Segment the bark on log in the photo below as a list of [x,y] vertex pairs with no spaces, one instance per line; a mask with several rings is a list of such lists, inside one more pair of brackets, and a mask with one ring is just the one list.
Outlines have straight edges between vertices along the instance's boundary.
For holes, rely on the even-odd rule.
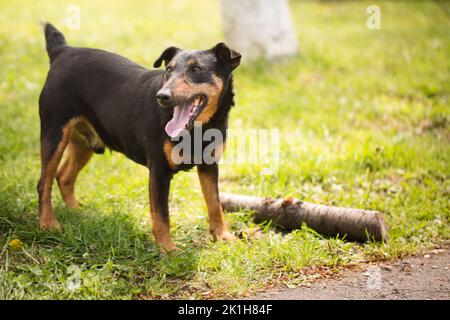
[[228,211],[238,211],[242,209],[246,209],[254,211],[255,215],[254,219],[258,223],[270,220],[276,225],[288,230],[299,229],[305,223],[310,228],[323,235],[333,237],[337,235],[344,236],[347,240],[363,242],[368,240],[383,241],[388,244],[389,239],[388,230],[383,213],[376,211],[337,207],[314,204],[290,198],[284,199],[279,199],[238,195],[232,194],[220,193],[220,201],[224,209]]

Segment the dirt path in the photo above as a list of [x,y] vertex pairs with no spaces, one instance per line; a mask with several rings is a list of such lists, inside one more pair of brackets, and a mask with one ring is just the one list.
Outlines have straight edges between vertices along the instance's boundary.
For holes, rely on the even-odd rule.
[[450,299],[450,252],[448,247],[447,249],[434,250],[428,254],[391,262],[382,262],[368,265],[363,267],[363,271],[344,271],[339,279],[327,279],[319,281],[310,285],[292,289],[266,291],[252,298],[267,300],[271,299],[288,300],[317,299],[446,299]]

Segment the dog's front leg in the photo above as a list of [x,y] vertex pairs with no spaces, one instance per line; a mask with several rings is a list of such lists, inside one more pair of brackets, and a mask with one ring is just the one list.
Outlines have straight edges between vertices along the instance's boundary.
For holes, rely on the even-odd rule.
[[160,167],[152,165],[150,169],[150,181],[149,185],[150,193],[150,202],[152,222],[152,230],[157,243],[159,246],[161,251],[172,251],[178,249],[173,242],[170,235],[170,223],[168,205],[168,197],[172,175]]
[[198,173],[202,190],[207,206],[209,219],[210,231],[214,239],[215,240],[220,239],[230,241],[236,239],[228,230],[227,226],[224,221],[224,217],[222,207],[219,200],[218,181],[218,165],[214,163],[210,165],[204,164],[197,166]]

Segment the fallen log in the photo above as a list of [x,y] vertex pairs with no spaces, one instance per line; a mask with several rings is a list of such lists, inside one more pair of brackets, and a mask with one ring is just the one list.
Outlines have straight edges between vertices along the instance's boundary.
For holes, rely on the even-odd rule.
[[231,211],[250,210],[254,211],[254,215],[255,222],[259,223],[272,220],[273,225],[281,227],[287,230],[299,229],[305,223],[310,228],[323,235],[333,237],[338,236],[345,236],[346,240],[362,242],[370,240],[389,242],[388,230],[383,213],[376,211],[320,205],[306,202],[292,198],[278,199],[263,197],[245,196],[241,195],[220,193],[220,201],[224,210]]

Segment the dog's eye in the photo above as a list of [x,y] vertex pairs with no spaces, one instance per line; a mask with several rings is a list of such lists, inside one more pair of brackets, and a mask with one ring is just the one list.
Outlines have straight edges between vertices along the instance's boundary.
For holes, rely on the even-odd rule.
[[200,72],[201,70],[202,69],[198,66],[194,66],[192,69],[193,72],[196,73]]
[[166,70],[167,75],[168,74],[172,73],[173,70],[172,67],[167,67]]

